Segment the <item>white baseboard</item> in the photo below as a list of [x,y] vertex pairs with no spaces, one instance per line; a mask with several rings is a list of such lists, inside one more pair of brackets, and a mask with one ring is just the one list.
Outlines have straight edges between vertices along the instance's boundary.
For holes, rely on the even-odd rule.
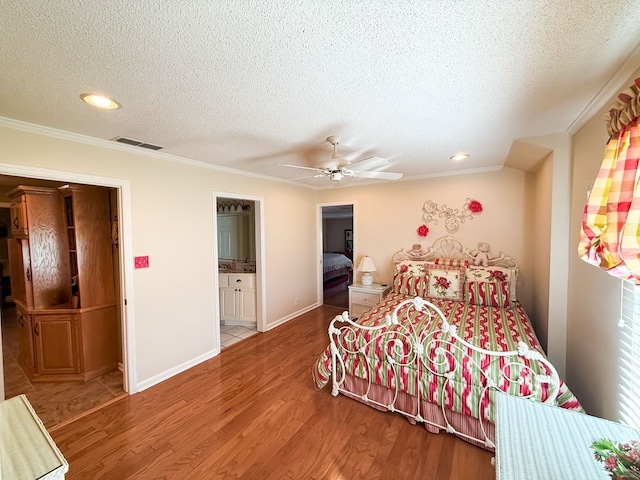
[[242,326],[250,328],[256,328],[256,323],[257,322],[253,321],[229,320],[223,320],[222,319],[221,324],[227,326]]
[[275,321],[276,322],[268,323],[266,331],[268,331],[278,326],[283,324],[292,319],[296,317],[314,309],[321,305],[317,302],[313,304]]
[[218,355],[221,351],[214,349],[191,360],[152,377],[137,384],[137,392],[140,392],[174,376]]
[[[140,392],[189,369],[219,354],[220,350],[214,349],[191,360],[152,377],[137,384],[137,388],[136,392]],[[279,319],[274,322],[267,325],[267,331],[285,323],[290,320],[299,316],[320,306],[321,305],[317,302],[313,304]]]

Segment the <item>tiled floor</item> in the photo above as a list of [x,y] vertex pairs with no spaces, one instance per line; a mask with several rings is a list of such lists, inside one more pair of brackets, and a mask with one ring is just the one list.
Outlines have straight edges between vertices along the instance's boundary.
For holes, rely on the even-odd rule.
[[85,382],[60,382],[32,383],[17,362],[19,346],[19,327],[16,316],[15,306],[9,305],[2,308],[2,339],[3,369],[6,399],[19,394],[25,394],[46,427],[50,428],[74,418],[126,394],[123,389],[123,374],[118,370]]
[[258,333],[255,327],[251,328],[242,326],[232,325],[228,325],[220,324],[221,336],[221,350],[251,336]]

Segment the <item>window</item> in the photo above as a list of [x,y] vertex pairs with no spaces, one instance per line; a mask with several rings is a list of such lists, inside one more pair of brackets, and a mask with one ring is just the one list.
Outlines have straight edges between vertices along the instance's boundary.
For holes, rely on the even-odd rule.
[[640,428],[640,287],[636,287],[632,282],[622,280],[621,293],[621,312],[619,324],[620,332],[620,422],[636,428]]

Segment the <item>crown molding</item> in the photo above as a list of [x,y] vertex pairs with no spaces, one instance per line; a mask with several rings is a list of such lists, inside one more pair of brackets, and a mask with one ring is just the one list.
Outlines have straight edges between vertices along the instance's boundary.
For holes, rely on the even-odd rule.
[[616,95],[627,86],[628,79],[634,74],[640,64],[640,41],[635,48],[624,61],[619,69],[591,101],[567,129],[567,133],[573,136],[583,125],[595,115]]
[[[3,127],[56,138],[119,151],[141,155],[165,161],[231,174],[252,178],[291,184],[290,180],[231,168],[191,159],[179,156],[142,148],[138,147],[70,132],[0,116],[0,127]],[[314,188],[310,186],[302,184],[294,184],[304,188]]]

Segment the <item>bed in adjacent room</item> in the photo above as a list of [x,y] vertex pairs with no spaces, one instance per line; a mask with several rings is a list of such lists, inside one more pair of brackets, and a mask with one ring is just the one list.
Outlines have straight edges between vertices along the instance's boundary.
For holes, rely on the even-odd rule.
[[321,353],[313,372],[318,389],[331,382],[332,395],[341,393],[380,410],[399,412],[433,432],[445,430],[470,442],[491,450],[495,449],[494,398],[496,390],[569,409],[581,410],[581,406],[544,355],[528,317],[516,297],[517,262],[502,253],[494,258],[487,247],[478,257],[478,251],[466,249],[455,237],[444,237],[427,250],[402,251],[393,256],[394,271],[392,292],[354,323],[346,313],[333,319],[329,328],[329,346]]
[[325,252],[323,255],[323,288],[325,296],[333,295],[341,291],[345,291],[350,283],[353,266],[352,260],[342,253],[334,252],[335,253]]

